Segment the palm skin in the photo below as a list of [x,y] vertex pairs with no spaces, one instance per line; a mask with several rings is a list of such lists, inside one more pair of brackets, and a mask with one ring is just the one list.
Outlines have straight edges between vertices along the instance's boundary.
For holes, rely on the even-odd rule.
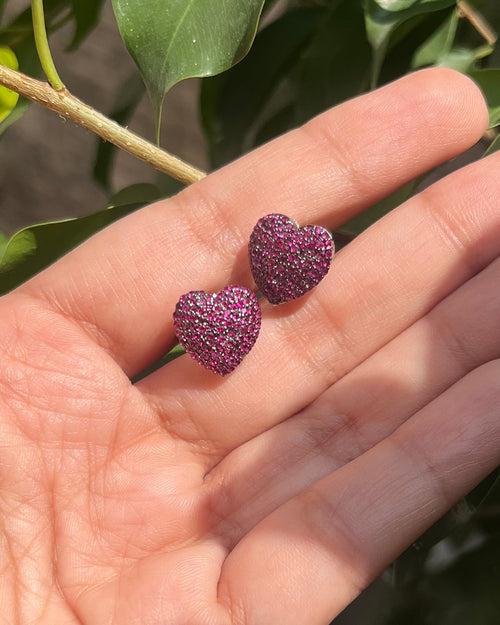
[[[128,380],[121,369],[69,321],[61,318],[34,301],[11,301],[4,304],[3,317],[10,320],[3,344],[13,347],[2,367],[4,441],[3,469],[6,480],[3,498],[10,517],[4,533],[4,563],[11,574],[12,592],[19,586],[18,604],[5,605],[3,618],[11,624],[14,613],[19,622],[80,623],[80,609],[88,622],[109,623],[110,613],[117,622],[155,622],[150,614],[156,614],[160,622],[195,622],[194,613],[202,607],[213,613],[214,622],[226,622],[222,608],[217,608],[215,600],[224,542],[205,538],[212,530],[211,496],[203,484],[203,473],[186,446],[166,437],[147,402]],[[150,426],[139,433],[134,422],[139,419]],[[117,429],[126,422],[128,431],[123,439]]]
[[106,230],[0,302],[1,509],[2,513],[0,623],[118,625],[322,625],[330,622],[394,557],[500,462],[498,288],[499,266],[498,158],[492,157],[451,176],[384,219],[340,253],[327,279],[305,299],[276,308],[264,304],[262,333],[253,351],[235,373],[221,380],[184,356],[135,385],[129,379],[165,351],[174,339],[169,314],[181,293],[198,287],[216,291],[230,281],[252,284],[241,254],[253,222],[276,207],[303,223],[316,222],[335,227],[413,177],[473,145],[484,131],[487,116],[481,95],[468,79],[447,70],[422,72],[338,108],[216,174],[172,200],[144,209]]

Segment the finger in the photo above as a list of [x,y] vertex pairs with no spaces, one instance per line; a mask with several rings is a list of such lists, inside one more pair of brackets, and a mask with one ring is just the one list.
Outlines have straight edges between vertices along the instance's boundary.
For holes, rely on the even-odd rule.
[[437,303],[492,261],[500,252],[500,214],[498,207],[500,180],[494,174],[500,162],[500,155],[494,155],[446,178],[427,190],[381,220],[339,254],[329,275],[307,299],[278,307],[263,306],[263,324],[259,339],[242,366],[222,381],[199,367],[188,357],[180,358],[142,382],[139,388],[151,396],[167,423],[168,428],[188,440],[212,440],[213,462],[230,450],[296,413],[372,354],[430,311]]
[[[326,625],[399,554],[496,466],[500,461],[500,364],[497,360],[476,370],[429,405],[389,437],[358,459],[317,483],[268,517],[232,551],[225,563],[219,585],[221,601],[232,611],[234,621],[263,625],[275,623]],[[286,593],[276,594],[277,588],[290,590]]]
[[216,290],[233,281],[251,285],[245,248],[253,225],[262,215],[279,209],[302,223],[317,222],[335,226],[425,171],[467,149],[479,139],[487,124],[487,114],[483,98],[478,89],[468,78],[449,70],[432,70],[414,74],[371,94],[342,105],[220,171],[171,200],[153,205],[123,220],[98,235],[24,288],[46,299],[66,314],[77,318],[90,334],[109,350],[129,375],[135,374],[167,350],[173,339],[171,313],[181,293],[197,289]]
[[[429,313],[334,385],[303,411],[238,448],[221,461],[205,479],[205,483],[212,492],[214,518],[222,520],[218,525],[217,531],[236,542],[261,520],[285,502],[318,480],[363,454],[392,433],[410,417],[475,368],[500,357],[500,293],[496,286],[500,281],[500,259],[453,293]],[[254,468],[258,461],[260,467],[258,473]]]

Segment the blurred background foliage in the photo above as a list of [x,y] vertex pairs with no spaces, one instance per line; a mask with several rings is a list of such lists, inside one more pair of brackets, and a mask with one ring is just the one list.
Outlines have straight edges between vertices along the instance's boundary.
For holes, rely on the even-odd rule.
[[[326,109],[423,66],[448,66],[470,74],[482,87],[488,99],[492,127],[473,157],[500,148],[495,128],[500,124],[500,50],[496,34],[500,29],[500,0],[336,0],[233,0],[234,20],[224,20],[207,0],[197,0],[193,13],[180,22],[179,0],[151,0],[152,21],[144,18],[144,2],[114,0],[120,33],[138,66],[118,88],[111,116],[126,126],[148,90],[158,117],[164,93],[181,80],[202,75],[198,108],[207,146],[207,162],[215,169]],[[498,470],[404,553],[375,584],[334,622],[338,625],[500,625],[500,482]],[[0,294],[8,291],[111,222],[153,200],[175,193],[181,185],[164,175],[155,175],[154,184],[135,184],[119,191],[112,187],[116,155],[114,146],[96,140],[94,165],[80,175],[90,179],[110,197],[105,207],[92,206],[86,216],[29,226],[8,236],[0,233]],[[42,76],[33,37],[29,4],[16,11],[8,10],[13,0],[0,0],[0,63],[34,76]],[[44,0],[49,34],[71,27],[67,53],[74,53],[98,24],[106,0]],[[341,245],[348,244],[357,234],[441,174],[441,170],[408,185],[345,226],[335,236]],[[13,125],[21,123],[29,103],[0,87],[0,141]],[[64,54],[59,62],[64,77]],[[123,15],[125,3],[132,13]],[[169,63],[156,63],[165,57]]]

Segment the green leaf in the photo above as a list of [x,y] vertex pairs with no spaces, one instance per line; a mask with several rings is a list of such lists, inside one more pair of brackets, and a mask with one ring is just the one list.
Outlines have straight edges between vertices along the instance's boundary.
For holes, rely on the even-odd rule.
[[457,10],[453,10],[445,21],[415,53],[412,64],[412,68],[417,68],[429,65],[438,64],[443,57],[449,54],[455,41],[459,20],[459,14]]
[[442,58],[438,64],[440,66],[452,68],[462,72],[467,73],[475,69],[477,65],[477,61],[488,56],[493,52],[494,48],[488,45],[485,45],[475,49],[472,49],[457,47],[451,50],[447,55]]
[[209,146],[210,159],[214,167],[218,167],[241,155],[245,148],[250,147],[248,139],[249,132],[282,79],[298,61],[300,53],[315,31],[318,20],[324,12],[317,9],[302,9],[288,12],[260,32],[249,54],[239,65],[222,75],[203,81],[200,101],[202,121]]
[[157,361],[151,365],[146,369],[133,378],[132,382],[135,384],[169,363],[184,355],[187,352],[179,345],[175,345],[170,351]]
[[[388,10],[384,8],[374,0],[365,0],[365,18],[368,38],[373,48],[373,55],[371,77],[372,89],[377,85],[383,63],[390,45],[391,37],[399,27],[413,17],[440,10],[455,5],[457,0],[418,0],[409,4],[401,2],[401,7],[407,6],[401,10]],[[395,2],[392,6],[397,6]]]
[[4,134],[6,130],[21,118],[29,107],[29,101],[24,98],[19,98],[17,103],[15,107],[12,111],[0,124],[0,137]]
[[[18,94],[0,85],[0,124],[9,116],[16,106],[19,99]],[[0,47],[0,64],[9,68],[17,70],[19,66],[17,58],[13,51],[9,48],[5,47]]]
[[295,106],[292,104],[288,104],[283,107],[271,115],[261,126],[256,133],[254,142],[255,146],[261,145],[284,133],[294,126],[296,118],[295,113]]
[[[119,89],[114,108],[109,117],[121,125],[126,125],[140,102],[144,94],[144,84],[139,75],[135,72],[124,81]],[[115,157],[117,150],[113,144],[99,140],[96,155],[93,173],[95,178],[105,189],[109,190],[111,186],[111,176]]]
[[104,2],[104,0],[71,0],[74,18],[75,18],[76,25],[73,39],[70,45],[70,49],[75,49],[95,27],[97,25]]
[[146,8],[143,0],[112,0],[120,32],[145,81],[154,108],[158,135],[163,101],[166,92],[177,83],[187,78],[211,76],[227,70],[243,58],[249,50],[255,36],[264,0],[166,0],[149,0]]
[[149,183],[138,183],[126,187],[113,195],[110,200],[106,209],[133,206],[139,207],[153,202],[161,198],[162,196],[157,186]]
[[135,185],[122,191],[113,198],[107,208],[91,215],[83,217],[39,224],[24,228],[10,237],[3,247],[3,251],[0,256],[0,294],[4,294],[39,272],[104,227],[142,206],[159,198],[159,191],[152,185]]
[[179,192],[184,188],[183,184],[177,180],[161,172],[157,172],[155,179],[155,185],[159,190],[162,199],[173,196]]
[[369,87],[369,71],[371,52],[366,32],[363,11],[360,4],[351,0],[342,0],[333,4],[330,11],[322,18],[320,27],[302,56],[297,72],[296,121],[302,123],[328,108],[359,94]]
[[485,156],[487,156],[496,152],[500,150],[500,135],[498,135],[493,141],[488,148],[484,155]]
[[418,2],[420,0],[376,0],[376,3],[383,9],[389,11],[399,11],[407,9]]
[[0,234],[0,257],[2,256],[4,249],[8,240],[8,239],[1,231]]
[[454,45],[459,21],[459,12],[456,8],[443,23],[431,36],[415,53],[412,63],[412,68],[417,68],[430,65],[449,67],[465,73],[474,69],[477,61],[489,55],[494,51],[494,47],[489,45],[484,45],[474,48]]
[[500,125],[500,69],[484,69],[470,72],[469,74],[482,90],[488,104],[490,119],[490,127],[494,127]]

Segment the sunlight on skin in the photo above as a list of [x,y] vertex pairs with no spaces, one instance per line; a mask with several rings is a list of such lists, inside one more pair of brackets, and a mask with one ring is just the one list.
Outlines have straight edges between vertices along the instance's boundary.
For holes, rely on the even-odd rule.
[[336,226],[414,177],[474,145],[487,127],[487,111],[478,89],[465,76],[443,69],[421,72],[341,106],[220,171],[171,200],[143,209],[105,230],[14,293],[0,299],[0,441],[1,519],[0,624],[84,625],[326,625],[410,543],[500,462],[498,286],[500,267],[499,156],[493,156],[448,177],[389,215],[339,254],[327,279],[305,299],[276,309],[263,305],[263,331],[253,351],[234,374],[222,380],[183,357],[134,386],[128,378],[156,358],[173,340],[170,316],[179,294],[194,288],[216,290],[231,280],[251,285],[245,253],[247,237],[258,217],[277,209],[300,221]]

